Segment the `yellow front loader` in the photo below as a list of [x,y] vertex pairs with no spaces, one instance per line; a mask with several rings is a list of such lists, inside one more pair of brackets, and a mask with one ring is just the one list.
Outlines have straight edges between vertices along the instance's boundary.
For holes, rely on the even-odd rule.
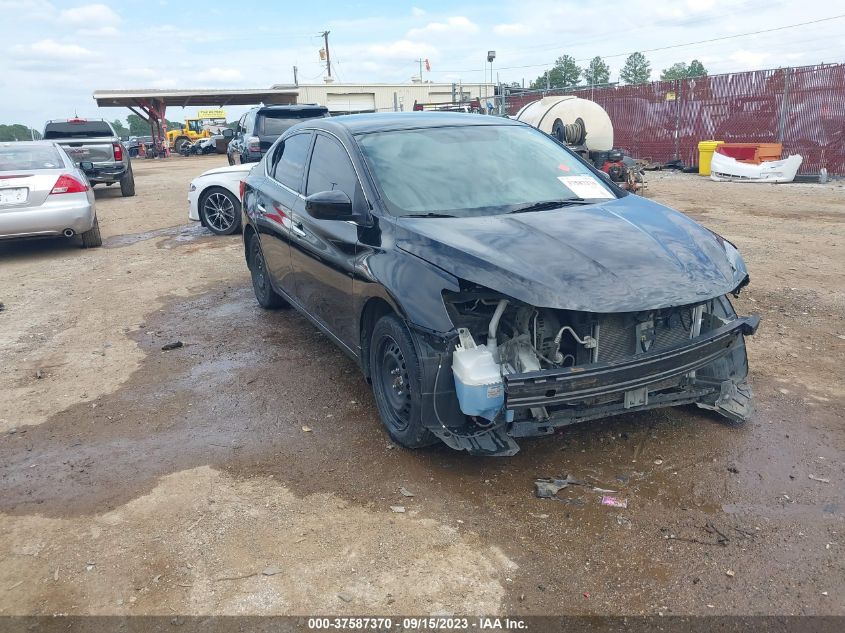
[[188,142],[194,142],[200,139],[207,138],[219,133],[226,125],[226,114],[224,110],[218,109],[198,110],[197,117],[190,117],[185,119],[183,127],[167,131],[168,143],[172,151],[178,153],[183,145]]

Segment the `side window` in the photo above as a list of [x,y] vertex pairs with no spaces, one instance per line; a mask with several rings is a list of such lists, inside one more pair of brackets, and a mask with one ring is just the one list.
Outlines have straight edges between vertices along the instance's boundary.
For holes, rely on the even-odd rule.
[[335,140],[322,135],[318,135],[315,144],[309,169],[306,191],[306,195],[311,195],[318,192],[334,190],[342,190],[354,203],[358,195],[359,185],[356,173],[344,148]]
[[241,118],[238,123],[237,129],[236,131],[240,133],[244,133],[245,126],[246,114],[241,117]]
[[311,139],[311,133],[304,133],[294,135],[284,140],[277,149],[274,157],[276,161],[273,170],[274,179],[298,193],[301,189],[302,176],[306,161]]

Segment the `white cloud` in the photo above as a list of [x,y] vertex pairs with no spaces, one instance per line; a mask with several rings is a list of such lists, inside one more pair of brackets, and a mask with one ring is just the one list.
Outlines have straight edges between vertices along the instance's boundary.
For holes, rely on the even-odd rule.
[[750,51],[745,49],[739,49],[731,54],[729,58],[741,66],[743,70],[748,69],[757,69],[762,68],[762,64],[764,60],[770,57],[770,53]]
[[48,60],[80,60],[90,58],[95,54],[90,50],[75,44],[63,44],[50,39],[43,39],[28,45],[20,45],[16,46],[11,49],[16,56],[22,58]]
[[521,36],[526,35],[532,32],[532,29],[526,25],[521,23],[510,23],[508,24],[500,24],[493,27],[494,33],[505,36]]
[[230,68],[212,67],[206,71],[199,73],[196,77],[197,81],[213,84],[225,84],[239,81],[243,79],[241,71],[236,68]]
[[444,22],[432,22],[421,28],[411,29],[406,36],[411,39],[421,39],[433,35],[437,36],[445,34],[452,35],[471,35],[479,32],[479,26],[463,16],[454,16],[449,18]]
[[411,12],[412,16],[417,17],[421,17],[425,15],[426,15],[426,11],[420,8],[416,7],[412,7]]
[[90,4],[72,8],[61,11],[58,21],[64,25],[79,29],[88,29],[100,27],[115,27],[120,24],[122,20],[118,14],[114,12],[111,8],[103,4]]
[[366,50],[373,57],[386,59],[401,58],[409,60],[423,56],[434,57],[438,52],[436,48],[424,42],[418,42],[407,40],[399,40],[393,42],[369,45]]
[[118,37],[121,33],[116,27],[110,26],[104,26],[97,28],[87,28],[79,29],[76,33],[80,35],[94,37]]

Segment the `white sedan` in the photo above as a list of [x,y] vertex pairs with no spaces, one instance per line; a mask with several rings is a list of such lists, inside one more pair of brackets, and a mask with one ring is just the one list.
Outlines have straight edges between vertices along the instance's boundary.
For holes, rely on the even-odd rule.
[[217,168],[207,171],[191,181],[188,194],[189,208],[189,219],[199,221],[216,235],[229,235],[241,229],[240,183],[255,165],[251,164],[241,164]]

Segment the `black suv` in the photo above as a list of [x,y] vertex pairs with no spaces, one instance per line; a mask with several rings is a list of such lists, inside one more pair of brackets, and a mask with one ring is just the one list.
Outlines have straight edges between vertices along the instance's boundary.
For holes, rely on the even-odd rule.
[[261,106],[250,109],[239,121],[227,151],[229,164],[258,162],[278,137],[295,124],[307,119],[326,117],[330,116],[327,107],[313,104]]

